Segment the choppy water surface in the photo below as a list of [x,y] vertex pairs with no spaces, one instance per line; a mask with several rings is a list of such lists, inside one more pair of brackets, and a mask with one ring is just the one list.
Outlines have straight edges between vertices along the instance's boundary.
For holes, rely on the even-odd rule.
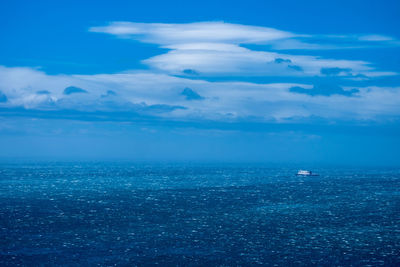
[[305,178],[294,176],[295,168],[272,168],[267,166],[223,165],[170,165],[115,163],[42,163],[38,164],[0,164],[0,265],[157,265],[209,265],[228,266],[261,264],[283,266],[319,265],[400,266],[400,169],[340,169],[324,168],[316,169],[322,176]]

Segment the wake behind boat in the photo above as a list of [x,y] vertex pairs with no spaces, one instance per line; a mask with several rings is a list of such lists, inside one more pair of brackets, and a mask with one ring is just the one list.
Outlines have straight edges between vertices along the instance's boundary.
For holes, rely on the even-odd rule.
[[296,175],[299,176],[319,176],[318,174],[311,172],[313,171],[305,170],[299,170]]

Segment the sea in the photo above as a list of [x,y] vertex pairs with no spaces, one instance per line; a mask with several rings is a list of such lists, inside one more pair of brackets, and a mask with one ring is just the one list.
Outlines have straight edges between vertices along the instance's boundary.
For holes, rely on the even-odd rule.
[[6,162],[0,163],[0,266],[257,266],[400,266],[400,167],[351,167],[315,166],[312,170],[320,176],[305,177],[295,176],[299,166],[284,166],[270,164],[194,163],[79,162]]

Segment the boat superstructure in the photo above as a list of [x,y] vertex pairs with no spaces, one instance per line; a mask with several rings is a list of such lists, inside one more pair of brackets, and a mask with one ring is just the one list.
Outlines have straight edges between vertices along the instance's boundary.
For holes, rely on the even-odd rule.
[[318,176],[318,174],[316,174],[309,170],[299,170],[296,175],[301,176]]

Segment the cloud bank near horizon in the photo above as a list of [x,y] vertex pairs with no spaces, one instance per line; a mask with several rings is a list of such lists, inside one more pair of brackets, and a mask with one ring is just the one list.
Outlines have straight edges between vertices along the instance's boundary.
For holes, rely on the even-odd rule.
[[148,115],[171,119],[231,121],[249,120],[263,122],[270,121],[288,121],[313,117],[335,120],[379,120],[383,118],[395,118],[400,116],[400,87],[346,87],[292,83],[280,83],[260,84],[248,82],[213,82],[142,71],[127,73],[88,75],[49,75],[43,72],[29,68],[14,68],[0,67],[0,91],[6,99],[0,103],[0,108],[14,108],[18,107],[49,112],[60,110],[73,110],[83,112],[94,112],[98,111],[115,112],[131,112],[141,115]]

